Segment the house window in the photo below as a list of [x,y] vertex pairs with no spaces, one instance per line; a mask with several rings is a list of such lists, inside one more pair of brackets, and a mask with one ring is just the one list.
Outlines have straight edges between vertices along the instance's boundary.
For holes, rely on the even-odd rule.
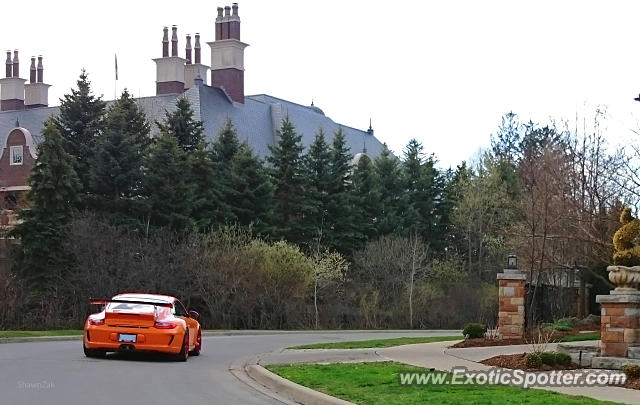
[[23,163],[23,146],[19,145],[21,146],[11,146],[10,149],[10,165],[22,165]]

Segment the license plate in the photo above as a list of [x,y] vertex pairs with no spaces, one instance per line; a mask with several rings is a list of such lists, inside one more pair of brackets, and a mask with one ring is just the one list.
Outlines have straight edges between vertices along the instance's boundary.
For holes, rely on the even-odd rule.
[[118,340],[120,342],[135,343],[136,341],[137,335],[135,334],[119,334]]

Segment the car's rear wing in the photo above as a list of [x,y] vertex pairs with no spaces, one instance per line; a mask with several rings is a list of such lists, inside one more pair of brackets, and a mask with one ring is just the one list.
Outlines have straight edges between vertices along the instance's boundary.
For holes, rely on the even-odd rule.
[[116,299],[94,298],[89,298],[90,304],[95,305],[105,305],[109,303],[125,303],[130,304],[149,305],[172,308],[173,304],[172,303],[158,302],[152,302],[136,300]]

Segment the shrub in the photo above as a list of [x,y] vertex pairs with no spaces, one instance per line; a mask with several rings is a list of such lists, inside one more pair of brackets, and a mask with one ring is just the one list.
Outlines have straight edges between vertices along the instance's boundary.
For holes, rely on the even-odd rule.
[[464,328],[462,332],[463,336],[465,336],[469,335],[469,338],[483,338],[486,331],[486,329],[485,325],[478,323],[468,323]]
[[550,323],[542,323],[540,326],[541,331],[544,332],[549,332],[554,330],[554,324]]
[[554,366],[556,363],[556,354],[552,352],[542,352],[541,354],[540,352],[540,357],[542,364],[545,364],[550,366]]
[[543,363],[541,354],[535,353],[527,353],[525,356],[525,366],[532,369],[539,368]]
[[565,320],[563,320],[556,322],[554,325],[554,329],[557,331],[569,331],[573,330],[573,326]]
[[581,320],[579,322],[580,325],[589,326],[593,325],[594,326],[599,326],[601,322],[601,320],[600,316],[592,314],[590,314]]
[[559,352],[555,353],[555,363],[559,365],[567,366],[571,365],[572,361],[571,357],[569,354],[562,352]]
[[579,321],[577,317],[568,317],[560,319],[557,322],[557,324],[565,324],[572,327],[576,325],[578,322]]
[[640,366],[638,365],[633,365],[629,364],[631,365],[626,365],[622,367],[622,371],[625,373],[628,378],[640,378]]

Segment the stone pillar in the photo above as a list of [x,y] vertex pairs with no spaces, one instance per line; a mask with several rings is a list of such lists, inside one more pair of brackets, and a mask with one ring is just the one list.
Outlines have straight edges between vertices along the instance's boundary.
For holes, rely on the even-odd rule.
[[505,269],[503,273],[497,274],[499,286],[499,309],[498,316],[499,320],[498,327],[500,335],[504,339],[516,339],[523,338],[524,334],[525,314],[525,291],[526,275],[518,270],[509,269]]
[[640,343],[640,291],[618,291],[614,290],[608,295],[597,295],[596,300],[601,306],[601,330],[600,355],[607,357],[635,357],[630,355],[630,349],[637,347]]

